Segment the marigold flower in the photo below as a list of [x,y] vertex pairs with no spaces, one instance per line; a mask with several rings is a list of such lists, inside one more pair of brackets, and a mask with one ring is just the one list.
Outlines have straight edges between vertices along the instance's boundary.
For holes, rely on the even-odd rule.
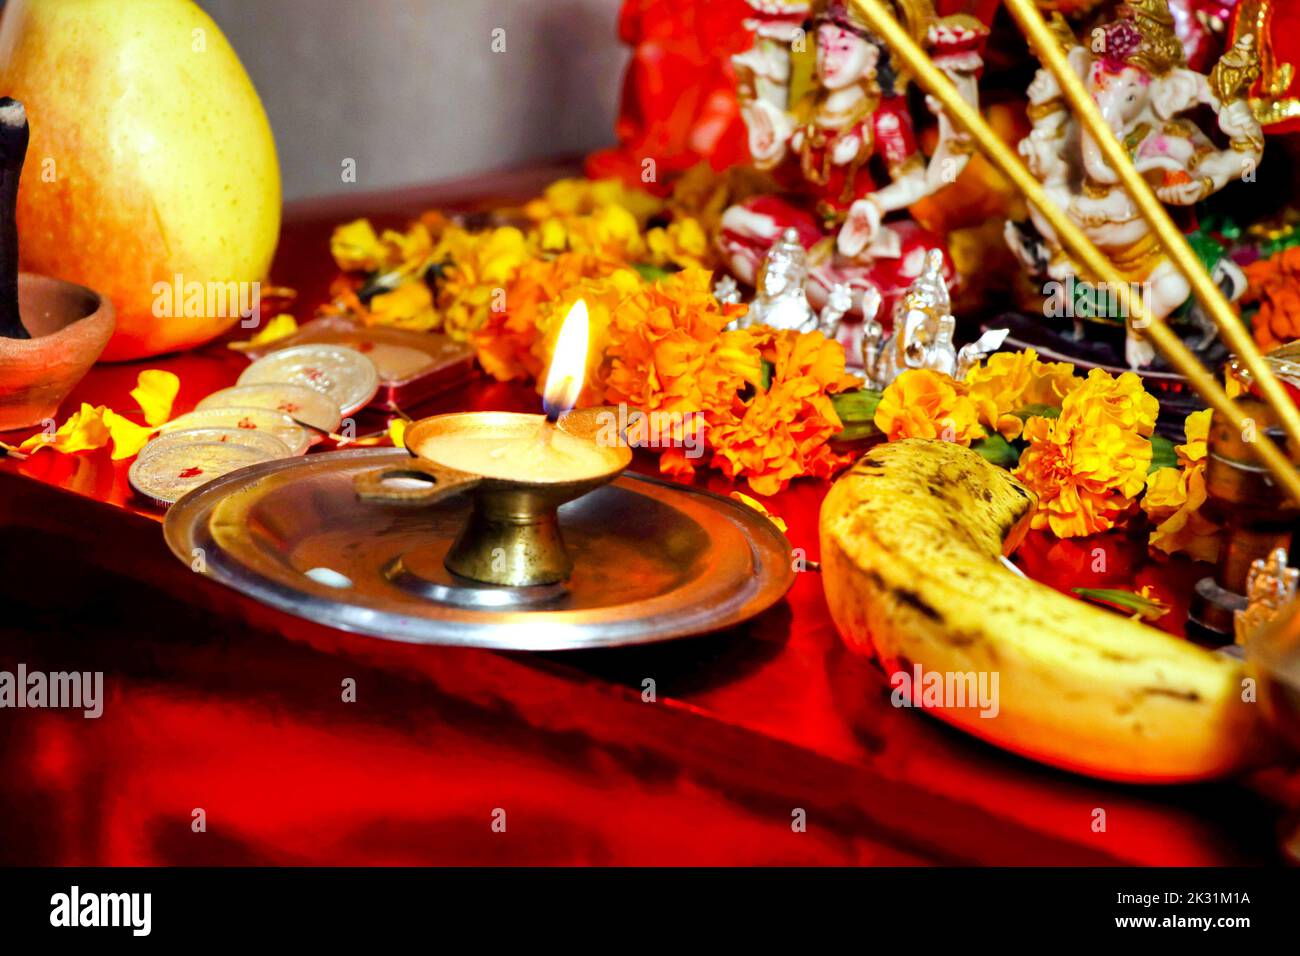
[[1144,488],[1153,452],[1148,438],[1153,431],[1159,403],[1143,390],[1140,378],[1129,371],[1116,378],[1095,368],[1085,381],[1064,398],[1060,418],[1031,417],[1025,425],[1023,436],[1029,443],[1013,473],[1038,494],[1040,501],[1032,521],[1035,529],[1049,529],[1060,538],[1083,537],[1117,527],[1134,509],[1136,501]]
[[663,204],[658,198],[644,190],[630,188],[618,179],[591,180],[583,178],[569,178],[556,181],[549,185],[542,196],[527,203],[524,208],[525,215],[539,223],[546,220],[588,215],[604,207],[619,207],[631,213],[641,225],[661,211]]
[[533,241],[545,252],[581,252],[610,258],[625,262],[634,262],[645,258],[647,251],[640,224],[633,214],[621,206],[608,205],[584,215],[553,218],[542,221],[532,235]]
[[173,372],[157,369],[148,369],[140,372],[137,378],[137,386],[128,393],[137,401],[147,423],[153,426],[161,425],[170,419],[173,405],[179,390],[179,379]]
[[1251,320],[1255,341],[1265,351],[1300,338],[1300,253],[1295,246],[1266,259],[1258,260],[1244,268],[1249,286],[1241,301],[1245,305],[1258,304],[1258,309]]
[[1023,429],[1023,419],[1014,413],[1038,404],[1059,408],[1064,398],[1083,381],[1076,377],[1071,363],[1042,363],[1032,348],[1020,352],[996,353],[968,373],[965,380],[970,398],[978,410],[980,423],[1011,441],[1019,437]]
[[1176,447],[1179,466],[1160,468],[1147,477],[1146,494],[1142,502],[1142,509],[1156,526],[1149,537],[1149,546],[1167,554],[1184,553],[1197,560],[1211,562],[1217,560],[1220,544],[1219,528],[1199,512],[1207,498],[1205,476],[1209,428],[1213,410],[1206,409],[1188,416],[1185,423],[1186,444]]
[[785,521],[772,513],[760,502],[750,496],[738,491],[732,491],[729,496],[757,512],[766,518],[783,533],[787,532],[788,527]]
[[538,379],[547,362],[546,355],[538,345],[540,323],[547,306],[584,280],[605,278],[620,268],[615,262],[590,255],[567,253],[551,259],[532,258],[523,264],[506,288],[501,310],[490,309],[486,322],[471,335],[482,368],[499,381]]
[[651,229],[646,235],[646,242],[651,264],[661,267],[694,268],[711,268],[714,259],[713,248],[705,231],[695,218],[683,218],[671,222],[668,226]]
[[376,295],[371,299],[365,318],[369,324],[390,326],[417,331],[430,331],[438,326],[438,317],[435,312],[432,293],[422,278],[414,277],[405,280],[392,291]]
[[884,391],[873,420],[889,441],[907,438],[925,438],[952,441],[967,447],[974,441],[986,437],[986,432],[979,422],[980,414],[975,402],[969,396],[966,384],[938,371],[926,369],[910,369],[903,372]]
[[603,277],[584,279],[564,289],[558,297],[542,304],[538,310],[537,337],[531,352],[540,365],[536,386],[541,392],[560,330],[572,307],[580,299],[586,303],[588,311],[588,354],[583,389],[578,400],[580,407],[605,403],[605,383],[612,340],[617,334],[614,328],[617,315],[644,284],[639,274],[629,268],[620,268]]
[[330,244],[331,253],[340,269],[347,271],[375,272],[392,264],[391,250],[381,242],[369,220],[359,219],[352,222],[336,227],[331,237]]
[[729,406],[745,383],[757,383],[762,373],[759,352],[747,334],[724,331],[735,316],[743,312],[743,307],[721,305],[711,294],[711,272],[689,268],[641,288],[613,313],[604,379],[604,401],[614,404],[623,403],[642,410],[698,413]]
[[829,395],[859,385],[858,379],[844,374],[844,349],[818,332],[803,333],[753,328],[744,331],[758,342],[762,359],[772,366],[771,383],[766,391],[759,390],[748,400],[738,398],[731,409],[710,414],[709,442],[714,452],[712,464],[730,478],[745,477],[753,492],[766,496],[781,492],[793,478],[808,476],[827,479],[850,462],[852,456],[836,454],[827,443],[843,427]]
[[434,262],[445,263],[442,279],[437,285],[436,304],[436,326],[454,339],[464,341],[486,322],[492,306],[503,299],[507,285],[517,272],[533,256],[522,231],[513,227],[503,227],[482,232],[470,232],[460,227],[453,226],[446,229],[430,256]]

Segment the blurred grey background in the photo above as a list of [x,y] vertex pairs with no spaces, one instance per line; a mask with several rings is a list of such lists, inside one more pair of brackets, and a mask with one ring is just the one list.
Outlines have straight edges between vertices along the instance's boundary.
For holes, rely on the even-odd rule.
[[[225,32],[255,83],[274,129],[288,199],[430,182],[518,166],[533,160],[570,156],[613,143],[613,125],[628,51],[617,41],[618,0],[197,0]],[[343,159],[356,160],[357,183],[342,182]],[[493,30],[504,29],[505,53],[492,52]]]

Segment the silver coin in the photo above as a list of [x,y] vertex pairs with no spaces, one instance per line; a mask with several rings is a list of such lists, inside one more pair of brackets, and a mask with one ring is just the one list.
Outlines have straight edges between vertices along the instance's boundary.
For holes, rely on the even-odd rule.
[[287,446],[291,456],[302,455],[307,451],[313,441],[313,433],[293,421],[288,415],[271,409],[256,407],[219,407],[197,410],[178,417],[160,428],[160,434],[199,428],[231,428],[264,432],[277,438]]
[[267,431],[229,426],[210,426],[194,428],[176,429],[160,434],[144,446],[137,457],[146,459],[174,444],[219,442],[246,446],[267,456],[267,461],[292,457],[289,447],[279,438]]
[[202,410],[227,407],[257,407],[281,412],[311,427],[327,433],[338,431],[342,416],[341,409],[331,397],[319,391],[296,384],[273,382],[273,383],[239,385],[214,392],[198,402],[196,408]]
[[172,444],[147,457],[137,458],[128,472],[129,483],[136,492],[160,506],[167,507],[191,490],[237,469],[274,459],[248,446],[221,442],[195,443],[181,442]]
[[377,371],[371,360],[357,350],[340,345],[308,344],[279,350],[268,354],[252,363],[239,378],[239,385],[286,383],[308,387],[328,396],[340,407],[343,416],[352,415],[367,405],[377,394],[380,383]]

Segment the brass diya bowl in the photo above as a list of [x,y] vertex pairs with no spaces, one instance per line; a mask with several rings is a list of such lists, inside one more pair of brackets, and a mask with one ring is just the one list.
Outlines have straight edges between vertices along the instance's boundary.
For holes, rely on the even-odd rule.
[[407,426],[403,442],[413,459],[398,466],[378,469],[358,475],[353,484],[361,500],[404,506],[429,505],[456,494],[469,494],[473,503],[469,518],[444,560],[445,567],[458,577],[486,584],[513,587],[535,587],[565,582],[573,572],[573,562],[565,547],[558,517],[558,507],[613,481],[631,464],[632,451],[612,426],[609,409],[570,411],[552,425],[539,415],[499,412],[465,412],[430,417]]
[[60,404],[94,364],[106,346],[115,328],[114,308],[107,298],[81,285],[29,273],[19,273],[18,285],[19,313],[31,339],[0,338],[0,432],[34,426],[54,417]]

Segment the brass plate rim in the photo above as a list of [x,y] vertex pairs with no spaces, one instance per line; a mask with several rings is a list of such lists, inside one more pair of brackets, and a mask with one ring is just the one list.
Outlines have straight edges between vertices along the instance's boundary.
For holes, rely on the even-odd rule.
[[[630,472],[616,480],[663,502],[681,496],[695,507],[711,510],[747,541],[750,554],[731,556],[748,570],[725,581],[697,580],[641,601],[596,608],[483,611],[431,604],[440,613],[427,616],[377,608],[373,603],[340,601],[341,592],[304,576],[292,584],[260,572],[230,556],[214,535],[209,520],[230,494],[251,489],[283,472],[306,468],[324,472],[377,467],[387,459],[398,462],[408,454],[399,449],[356,449],[259,464],[232,472],[187,494],[172,507],[164,523],[165,540],[178,559],[191,566],[196,546],[208,551],[201,573],[278,610],[346,632],[429,646],[459,646],[501,650],[550,651],[649,644],[714,632],[741,624],[781,601],[795,581],[790,546],[784,535],[766,518],[742,504],[712,492]],[[702,593],[722,595],[717,604],[685,604],[671,609],[669,598],[692,585]],[[275,481],[267,494],[286,482]]]

